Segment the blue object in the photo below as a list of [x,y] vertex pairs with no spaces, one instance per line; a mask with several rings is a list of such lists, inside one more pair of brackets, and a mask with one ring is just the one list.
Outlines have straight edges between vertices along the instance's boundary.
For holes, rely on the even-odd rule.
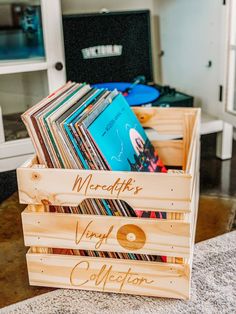
[[[140,84],[135,86],[134,87],[130,92],[129,94],[125,95],[124,95],[127,101],[130,106],[139,106],[141,105],[150,103],[154,101],[160,96],[160,92],[155,88],[150,86]],[[116,89],[122,93],[124,91],[132,85],[132,83],[127,83],[114,82],[110,83],[104,83],[94,84],[93,86],[97,88],[106,88],[104,89],[112,90]]]
[[[115,97],[110,105],[106,107],[87,129],[106,162],[109,166],[111,170],[118,171],[135,171],[130,166],[137,166],[137,170],[139,168],[141,163],[149,163],[149,154],[154,159],[155,157],[149,148],[151,148],[151,144],[144,130],[139,121],[131,109],[123,96],[120,94]],[[144,154],[144,148],[148,147],[148,153]],[[150,171],[147,164],[146,171]]]

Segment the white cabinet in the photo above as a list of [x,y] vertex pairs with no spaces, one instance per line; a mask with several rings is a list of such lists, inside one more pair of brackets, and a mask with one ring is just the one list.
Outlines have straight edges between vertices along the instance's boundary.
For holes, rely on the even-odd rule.
[[[44,55],[35,57],[21,58],[13,60],[1,60],[0,63],[0,171],[5,171],[14,169],[19,165],[30,155],[34,153],[33,147],[29,138],[20,119],[20,114],[66,82],[64,59],[64,55],[61,19],[61,7],[60,0],[27,0],[15,1],[7,0],[2,5],[0,1],[0,17],[6,15],[8,10],[12,11],[12,6],[21,5],[31,7],[37,6],[41,13],[43,36]],[[18,28],[11,22],[12,16],[7,19],[0,21],[0,36],[2,35],[1,30],[5,29],[16,32]],[[8,35],[6,46],[11,44],[10,39]],[[34,22],[27,20],[28,27]]]
[[233,133],[233,126],[236,127],[236,110],[232,110],[234,103],[236,86],[235,73],[235,60],[236,56],[235,51],[236,33],[235,29],[236,21],[236,0],[219,1],[211,0],[155,0],[154,15],[158,16],[160,35],[160,48],[163,52],[163,57],[161,58],[162,76],[162,83],[174,86],[179,90],[194,96],[196,105],[201,107],[203,112],[202,127],[203,134],[212,133],[217,133],[217,156],[223,159],[231,158]]

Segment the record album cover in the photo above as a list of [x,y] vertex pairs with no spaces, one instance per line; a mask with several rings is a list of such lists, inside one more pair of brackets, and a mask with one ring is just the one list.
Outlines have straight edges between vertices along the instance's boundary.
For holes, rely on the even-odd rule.
[[167,172],[160,160],[139,121],[130,108],[124,97],[120,93],[105,110],[99,114],[95,120],[87,127],[91,137],[106,161],[111,170],[132,171],[155,172]]

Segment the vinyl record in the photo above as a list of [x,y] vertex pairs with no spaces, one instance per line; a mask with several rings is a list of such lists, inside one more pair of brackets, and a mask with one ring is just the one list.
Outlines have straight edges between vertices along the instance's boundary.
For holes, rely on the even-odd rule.
[[[130,106],[139,106],[143,104],[147,104],[152,102],[156,100],[160,95],[160,93],[156,88],[149,86],[141,84],[138,84],[132,89],[128,95],[124,95],[126,99]],[[112,90],[116,89],[122,93],[133,84],[129,83],[113,82],[111,83],[105,83],[95,84],[92,86],[99,88],[107,88],[108,90]]]

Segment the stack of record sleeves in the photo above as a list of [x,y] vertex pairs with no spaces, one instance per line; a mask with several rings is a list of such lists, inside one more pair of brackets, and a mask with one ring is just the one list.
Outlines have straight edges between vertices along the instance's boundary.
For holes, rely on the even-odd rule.
[[[151,143],[148,139],[142,126],[125,99],[117,90],[110,91],[92,87],[85,83],[69,82],[55,92],[25,112],[22,117],[32,141],[40,163],[50,168],[59,168],[132,171],[155,172],[167,172]],[[48,209],[54,211],[80,214],[141,217],[144,213],[133,209],[124,202],[119,200],[87,199],[77,207],[67,207],[53,206]],[[93,256],[150,260],[156,260],[157,257],[137,254],[78,250],[63,250],[64,253]],[[149,212],[150,218],[166,218],[165,213],[161,212]],[[125,184],[121,181],[116,184]],[[58,249],[53,250],[58,253]]]

